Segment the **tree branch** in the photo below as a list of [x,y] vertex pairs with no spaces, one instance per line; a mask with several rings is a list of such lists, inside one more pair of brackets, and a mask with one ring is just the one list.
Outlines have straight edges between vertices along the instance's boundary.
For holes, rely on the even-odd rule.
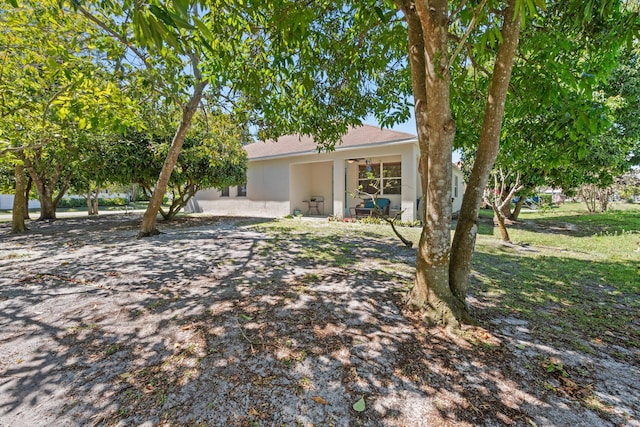
[[49,99],[45,105],[43,112],[42,119],[42,126],[45,127],[47,114],[51,105],[55,100],[58,97],[72,86],[71,84],[68,84],[53,94],[51,98]]
[[[25,150],[36,150],[44,147],[48,141],[32,146],[30,145],[15,147],[8,147],[0,151],[0,156],[1,156],[9,152],[21,152]],[[4,143],[8,144],[11,142],[3,140],[1,141]]]
[[474,67],[475,68],[482,71],[486,76],[491,76],[490,72],[476,61],[472,54],[472,46],[465,44],[468,54],[468,56],[471,62]]
[[[78,6],[78,10],[88,19],[117,40],[133,53],[137,57],[141,60],[147,70],[151,71],[155,71],[155,68],[148,62],[148,55],[146,55],[136,47],[124,36],[115,31],[82,6]],[[178,105],[180,104],[179,100],[160,79],[155,79],[165,90],[165,95],[174,99]]]
[[[486,68],[479,64],[472,54],[473,46],[465,42],[464,46],[467,52],[467,55],[472,64],[475,69],[482,71],[485,75],[490,77],[491,73]],[[456,35],[449,33],[449,38],[459,43],[460,43],[462,39]],[[453,56],[450,60],[453,61]]]
[[464,7],[467,1],[468,0],[462,0],[460,4],[456,9],[456,10],[451,13],[449,17],[449,22],[451,23],[453,19]]
[[133,52],[143,63],[147,69],[152,70],[153,68],[149,63],[147,59],[147,55],[144,54],[138,49],[129,42],[124,36],[120,34],[115,31],[102,21],[96,17],[90,12],[82,6],[78,6],[78,10],[88,19],[97,25],[106,32],[113,37],[119,41],[127,48]]
[[[4,118],[30,105],[30,102],[26,101],[25,102],[3,113],[0,117],[0,118]],[[4,91],[3,93],[3,99],[4,97]]]
[[[487,0],[482,0],[480,4],[476,10],[472,19],[467,29],[460,42],[449,59],[446,70],[448,71],[456,57],[460,52],[465,45],[466,41],[474,27],[477,19],[485,4]],[[464,1],[461,6],[461,8],[464,4]]]

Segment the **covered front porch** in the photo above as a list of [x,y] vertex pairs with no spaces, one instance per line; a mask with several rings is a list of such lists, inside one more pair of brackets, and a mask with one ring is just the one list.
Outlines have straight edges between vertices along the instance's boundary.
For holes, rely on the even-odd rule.
[[382,153],[366,156],[354,150],[336,158],[290,164],[289,194],[291,214],[299,212],[305,216],[335,216],[343,218],[354,218],[356,213],[354,209],[370,198],[366,195],[377,193],[377,197],[389,199],[389,213],[392,217],[401,212],[401,220],[410,221],[418,219],[418,205],[417,201],[420,196],[417,169],[417,153],[409,149],[404,152],[392,153]]

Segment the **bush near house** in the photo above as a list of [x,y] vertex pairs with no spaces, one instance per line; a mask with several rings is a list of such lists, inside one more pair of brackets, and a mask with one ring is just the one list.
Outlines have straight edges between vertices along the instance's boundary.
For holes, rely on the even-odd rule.
[[[62,198],[59,203],[58,208],[83,208],[87,206],[86,198]],[[121,197],[115,197],[113,198],[99,198],[98,205],[103,207],[114,206],[124,206],[127,204],[127,200]]]

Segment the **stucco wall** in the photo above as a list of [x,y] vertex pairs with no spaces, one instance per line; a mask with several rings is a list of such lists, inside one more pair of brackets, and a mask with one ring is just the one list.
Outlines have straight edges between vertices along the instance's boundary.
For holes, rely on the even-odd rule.
[[[293,213],[294,209],[300,209],[303,213],[307,213],[307,204],[302,202],[312,196],[322,196],[324,200],[324,215],[349,216],[349,208],[356,205],[360,199],[354,199],[348,194],[358,188],[358,163],[367,159],[371,162],[402,162],[402,195],[383,195],[391,200],[391,206],[405,211],[402,218],[407,221],[417,218],[416,201],[420,194],[417,177],[417,147],[415,143],[407,142],[362,147],[342,148],[338,147],[335,152],[323,153],[310,153],[271,159],[249,160],[246,197],[234,197],[235,193],[230,193],[230,197],[221,197],[217,190],[206,190],[198,193],[195,198],[203,211],[218,215],[248,215],[274,217],[284,216]],[[345,189],[345,171],[347,176]]]
[[462,199],[464,194],[464,186],[463,173],[457,166],[453,165],[452,170],[452,212],[456,212],[460,211],[462,203]]
[[274,161],[257,161],[251,162],[247,172],[247,196],[237,197],[236,187],[230,187],[229,197],[222,197],[220,191],[213,189],[203,190],[197,193],[195,198],[202,211],[216,215],[245,216],[272,217],[280,217],[290,213],[289,190],[289,163],[282,160]]

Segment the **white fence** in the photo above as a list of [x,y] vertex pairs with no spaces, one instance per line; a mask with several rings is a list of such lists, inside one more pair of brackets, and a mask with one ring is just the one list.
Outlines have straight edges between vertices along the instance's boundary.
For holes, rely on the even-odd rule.
[[[0,194],[0,210],[12,210],[13,206],[14,195]],[[38,200],[29,200],[29,209],[40,209],[40,204]]]

